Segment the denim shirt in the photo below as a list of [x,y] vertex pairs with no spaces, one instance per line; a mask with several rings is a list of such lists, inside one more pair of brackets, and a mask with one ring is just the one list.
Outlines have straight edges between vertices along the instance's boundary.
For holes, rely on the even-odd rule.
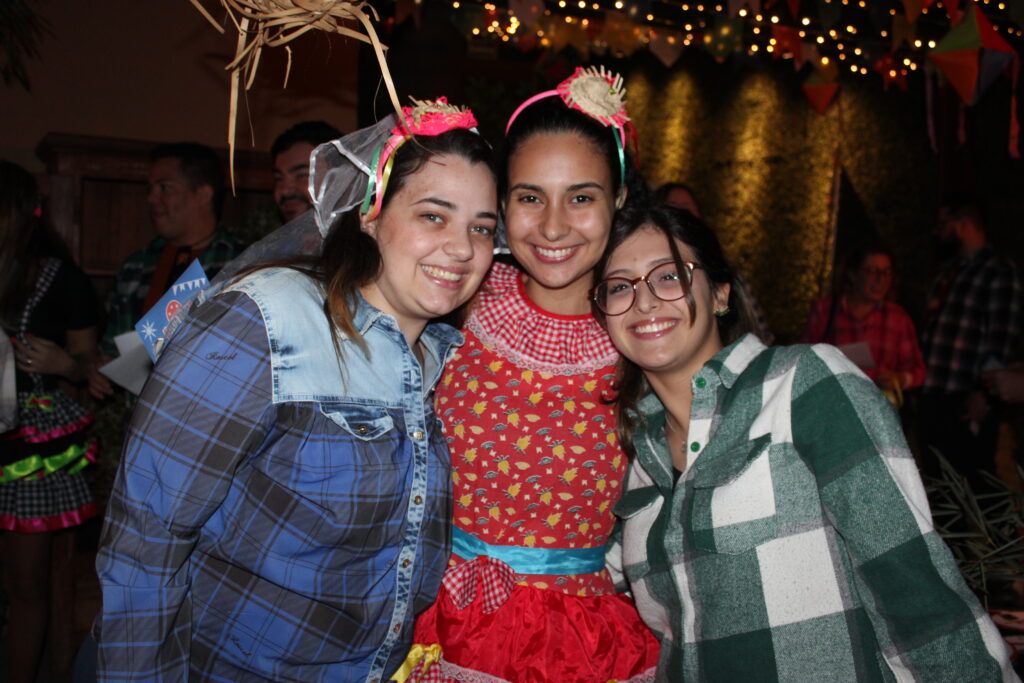
[[411,643],[413,618],[434,599],[450,550],[451,486],[449,458],[431,400],[432,390],[459,334],[445,325],[429,325],[420,338],[425,352],[422,370],[394,319],[358,298],[353,321],[370,353],[339,333],[340,362],[324,310],[324,296],[318,284],[294,270],[274,269],[254,273],[197,307],[167,345],[135,413],[108,515],[98,560],[105,601],[97,623],[101,678],[124,680],[235,680],[380,681],[400,666]]

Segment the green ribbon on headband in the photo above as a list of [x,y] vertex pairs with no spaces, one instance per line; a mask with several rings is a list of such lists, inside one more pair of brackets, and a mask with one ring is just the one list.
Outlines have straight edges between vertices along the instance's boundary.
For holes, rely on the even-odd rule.
[[364,198],[359,211],[361,215],[365,215],[370,207],[376,184],[377,170],[383,148],[383,143],[378,145],[373,156],[373,161]]
[[625,153],[621,134],[613,128],[613,133],[615,138],[620,167],[620,188],[625,188]]

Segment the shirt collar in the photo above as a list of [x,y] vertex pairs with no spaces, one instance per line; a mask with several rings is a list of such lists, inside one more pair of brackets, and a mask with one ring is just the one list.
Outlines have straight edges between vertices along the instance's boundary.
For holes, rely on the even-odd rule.
[[[709,361],[704,366],[698,374],[713,373],[727,390],[731,388],[739,377],[760,353],[767,348],[755,334],[748,333],[720,351]],[[636,403],[636,412],[648,421],[658,416],[665,410],[663,404],[652,390]]]
[[[352,316],[353,327],[364,337],[373,326],[377,325],[390,332],[401,335],[401,331],[395,318],[372,305],[356,290],[354,294],[355,305]],[[447,324],[441,323],[429,323],[425,328],[420,338],[429,353],[433,355],[438,362],[443,364],[448,347],[462,345],[464,340],[462,334]]]

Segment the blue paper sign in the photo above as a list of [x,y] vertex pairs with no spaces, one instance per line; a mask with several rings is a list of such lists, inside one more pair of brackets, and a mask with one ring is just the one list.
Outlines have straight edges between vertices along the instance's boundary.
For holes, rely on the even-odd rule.
[[175,315],[189,303],[195,296],[210,284],[198,259],[196,259],[188,267],[181,276],[149,311],[136,323],[135,328],[140,336],[151,358],[155,362],[161,348],[166,339],[166,328]]

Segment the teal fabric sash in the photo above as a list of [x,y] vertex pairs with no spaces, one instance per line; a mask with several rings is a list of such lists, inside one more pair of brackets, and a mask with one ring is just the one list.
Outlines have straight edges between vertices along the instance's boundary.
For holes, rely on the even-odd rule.
[[555,549],[492,545],[457,527],[453,527],[453,552],[467,561],[481,555],[489,556],[507,563],[518,574],[560,575],[572,575],[598,572],[605,567],[605,547],[570,549]]

